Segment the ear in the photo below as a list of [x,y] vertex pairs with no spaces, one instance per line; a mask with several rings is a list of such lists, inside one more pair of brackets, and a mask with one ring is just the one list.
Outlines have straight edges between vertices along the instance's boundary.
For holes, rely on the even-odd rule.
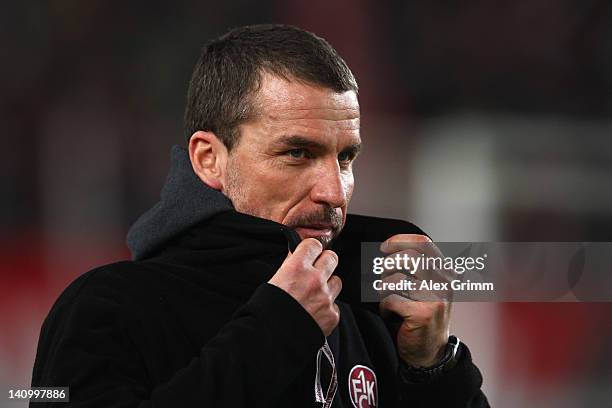
[[222,191],[225,183],[224,177],[228,154],[226,146],[217,137],[214,133],[205,131],[197,131],[191,137],[189,143],[189,155],[193,170],[198,177],[206,184],[215,190]]

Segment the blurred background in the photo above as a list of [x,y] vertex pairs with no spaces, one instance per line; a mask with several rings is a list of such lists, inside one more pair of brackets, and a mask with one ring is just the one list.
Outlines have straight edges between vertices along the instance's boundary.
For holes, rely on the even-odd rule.
[[[357,185],[351,212],[410,219],[439,241],[612,241],[612,3],[606,0],[390,1],[341,0],[281,1],[146,1],[59,0],[44,2],[3,2],[0,17],[0,132],[2,136],[0,179],[0,389],[29,387],[40,327],[47,312],[63,288],[78,275],[98,265],[129,258],[123,239],[130,224],[156,201],[169,165],[169,148],[182,143],[182,116],[187,84],[201,47],[209,39],[242,24],[277,22],[295,24],[326,38],[348,62],[359,82],[365,150],[356,165]],[[598,303],[455,304],[452,331],[469,344],[483,374],[485,391],[494,407],[612,407],[611,304]]]

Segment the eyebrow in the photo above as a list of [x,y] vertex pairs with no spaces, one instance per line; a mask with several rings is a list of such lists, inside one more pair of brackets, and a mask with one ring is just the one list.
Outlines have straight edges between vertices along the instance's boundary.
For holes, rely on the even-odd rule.
[[347,152],[352,154],[356,156],[361,150],[362,148],[362,144],[360,143],[356,144],[353,144],[342,150],[342,152]]
[[325,149],[324,145],[318,142],[309,139],[303,136],[297,135],[289,135],[287,136],[283,136],[277,140],[275,144],[282,145],[287,147],[298,148],[304,148]]
[[[277,140],[275,144],[281,145],[286,147],[295,148],[310,148],[312,149],[323,150],[327,148],[324,144],[314,141],[303,136],[297,135],[289,135],[281,137]],[[342,150],[344,152],[349,152],[355,154],[359,153],[361,149],[362,145],[361,143],[356,143]]]

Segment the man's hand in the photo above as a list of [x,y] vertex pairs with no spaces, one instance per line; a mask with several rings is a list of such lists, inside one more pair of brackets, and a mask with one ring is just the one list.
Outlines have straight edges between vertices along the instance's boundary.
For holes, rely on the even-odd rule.
[[[418,301],[410,300],[396,294],[392,294],[383,299],[380,304],[380,310],[383,317],[393,312],[404,319],[398,331],[396,340],[399,356],[407,363],[416,367],[429,367],[438,363],[443,356],[449,335],[450,308],[451,302]],[[381,246],[381,251],[387,254],[406,253],[410,256],[427,251],[426,256],[440,256],[439,252],[426,236],[414,234],[399,234],[388,239]]]
[[268,282],[286,291],[301,304],[317,323],[325,336],[329,335],[338,324],[339,320],[339,308],[334,302],[341,290],[342,286],[340,278],[332,275],[338,263],[338,256],[332,251],[323,249],[322,244],[314,238],[307,238],[298,245],[293,254],[289,254],[277,272]]

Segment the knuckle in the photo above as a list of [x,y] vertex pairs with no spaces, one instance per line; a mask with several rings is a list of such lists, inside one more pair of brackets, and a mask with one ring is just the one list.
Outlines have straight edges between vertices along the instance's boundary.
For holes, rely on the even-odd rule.
[[446,310],[448,306],[449,305],[445,302],[436,302],[435,306],[434,307],[435,313],[439,314],[443,314]]
[[428,236],[421,234],[417,234],[414,236],[414,240],[417,242],[432,242],[432,241]]
[[340,279],[336,276],[332,276],[327,283],[327,290],[326,292],[327,296],[331,299],[331,303],[337,297],[340,292],[342,288],[342,283]]
[[308,290],[312,293],[316,293],[321,291],[322,289],[322,284],[321,280],[315,277],[312,277],[312,278],[308,280],[307,285]]
[[333,307],[333,311],[334,321],[336,325],[338,323],[340,318],[340,313],[339,308],[334,302]]
[[390,243],[403,242],[433,242],[428,236],[421,234],[396,234],[391,237],[385,241]]
[[334,326],[339,322],[340,315],[338,307],[335,303],[332,303],[329,308],[329,309],[328,313],[330,320]]
[[298,266],[299,271],[307,271],[311,265],[308,261],[306,257],[301,257],[299,261]]
[[408,235],[406,234],[397,234],[392,236],[385,241],[383,241],[389,243],[405,240]]

